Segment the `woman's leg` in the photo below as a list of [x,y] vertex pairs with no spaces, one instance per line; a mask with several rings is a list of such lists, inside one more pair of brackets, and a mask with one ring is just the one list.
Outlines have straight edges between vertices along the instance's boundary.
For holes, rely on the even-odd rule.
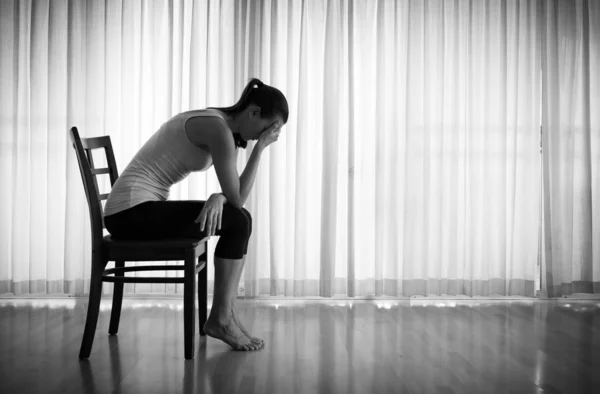
[[234,320],[232,306],[237,294],[238,279],[243,269],[244,259],[230,259],[215,256],[215,282],[212,308],[204,329],[207,335],[217,338],[225,342],[237,350],[255,350],[259,349],[264,345],[253,341],[243,333]]
[[[222,316],[226,316],[224,320],[231,321],[235,326],[233,330],[238,329],[250,342],[251,351],[264,347],[264,343],[261,339],[253,337],[243,326],[235,314],[235,303],[237,295],[237,290],[244,264],[244,256],[247,251],[248,240],[252,230],[252,223],[251,216],[246,209],[239,210],[225,204],[223,212],[222,229],[216,233],[221,236],[215,252],[215,289],[211,314],[215,311],[214,318],[210,322],[207,334],[211,335],[210,326]],[[237,266],[235,270],[228,271],[221,277],[218,270],[233,265]],[[226,342],[230,339],[226,336],[221,339]],[[225,222],[235,222],[234,226]],[[226,275],[227,281],[221,280]]]
[[[236,297],[234,296],[231,301],[231,310],[233,319],[235,323],[246,336],[251,339],[252,342],[256,344],[264,345],[264,341],[258,337],[254,337],[243,325],[239,319],[236,309]],[[241,277],[242,270],[240,270],[237,279],[235,280],[236,288],[238,288]],[[245,262],[245,255],[243,259]]]
[[[236,309],[236,305],[237,297],[232,297],[231,307],[233,319],[236,324],[245,335],[250,338],[253,343],[264,345],[264,341],[261,339],[253,336],[249,332],[243,325],[239,319]],[[242,211],[245,215],[247,219],[249,224],[248,229],[248,240],[250,236],[253,228],[252,223],[252,217],[250,213],[244,208],[242,208]],[[244,262],[247,253],[248,245],[248,241],[247,239],[243,250],[244,258],[243,256]],[[235,282],[236,284],[236,288],[238,288],[241,277],[242,271],[239,271],[238,277]]]

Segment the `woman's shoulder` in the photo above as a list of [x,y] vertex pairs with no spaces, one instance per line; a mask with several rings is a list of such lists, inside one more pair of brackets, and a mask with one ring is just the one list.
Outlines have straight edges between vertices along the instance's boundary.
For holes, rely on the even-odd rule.
[[233,143],[233,136],[225,119],[215,110],[207,110],[189,111],[181,115],[186,114],[184,124],[185,133],[192,142],[198,146],[210,146],[216,143],[220,143],[229,144]]
[[201,132],[204,134],[231,134],[229,127],[223,115],[218,110],[210,109],[204,109],[200,110],[187,111],[180,114],[183,118],[186,131],[197,132]]
[[224,114],[220,111],[216,109],[210,108],[203,109],[190,110],[182,112],[174,117],[193,118],[197,117],[202,118],[217,118],[223,120],[225,120]]

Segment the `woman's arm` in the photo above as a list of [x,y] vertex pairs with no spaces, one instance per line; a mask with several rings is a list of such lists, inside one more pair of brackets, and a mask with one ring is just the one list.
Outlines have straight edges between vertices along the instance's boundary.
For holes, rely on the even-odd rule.
[[[258,166],[262,152],[263,148],[257,145],[255,145],[250,157],[242,174],[239,179],[240,179],[240,198],[241,206],[245,205],[250,193],[254,182]],[[228,201],[227,197],[224,193],[220,193],[220,197],[223,204]]]
[[241,180],[238,174],[237,167],[237,154],[234,143],[233,136],[224,122],[215,121],[213,125],[205,130],[211,130],[209,133],[208,143],[217,177],[224,195],[229,203],[237,208],[241,208],[245,201],[241,197]]
[[208,134],[208,144],[213,160],[213,164],[224,195],[228,202],[236,208],[242,208],[246,201],[251,191],[262,152],[268,145],[277,140],[279,134],[280,126],[275,124],[261,134],[254,148],[243,172],[241,176],[238,175],[237,168],[237,153],[235,149],[234,141],[230,131],[225,122],[220,119],[213,118],[211,127],[206,127],[205,130],[211,130]]
[[246,202],[252,188],[255,178],[258,166],[263,150],[279,138],[281,124],[275,123],[262,133],[256,143],[244,170],[240,178],[240,193],[243,204]]
[[242,206],[244,205],[248,198],[254,183],[258,166],[263,149],[262,145],[257,143],[254,147],[247,163],[240,177],[240,197],[242,202]]

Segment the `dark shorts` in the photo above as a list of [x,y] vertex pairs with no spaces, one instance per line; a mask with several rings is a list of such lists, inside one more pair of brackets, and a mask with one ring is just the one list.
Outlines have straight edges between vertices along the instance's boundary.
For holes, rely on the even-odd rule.
[[[203,208],[205,201],[149,201],[104,218],[106,228],[115,239],[159,239],[179,237],[200,238],[207,236],[207,228],[200,232],[200,223],[194,223]],[[252,218],[250,214],[245,208],[239,209],[229,204],[224,204],[222,214],[221,229],[216,231],[216,235],[220,237],[215,250],[215,256],[230,259],[240,259],[247,253],[248,241],[252,231]]]

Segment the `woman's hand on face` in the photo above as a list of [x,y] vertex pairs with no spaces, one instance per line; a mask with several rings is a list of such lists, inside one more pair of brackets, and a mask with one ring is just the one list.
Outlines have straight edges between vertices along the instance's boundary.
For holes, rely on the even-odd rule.
[[277,140],[281,131],[281,125],[277,120],[266,130],[260,134],[257,144],[264,148],[268,147],[271,144]]
[[200,230],[204,232],[206,228],[206,233],[209,237],[215,235],[216,231],[221,229],[223,203],[220,192],[211,195],[204,205],[199,215],[194,222],[200,224]]

